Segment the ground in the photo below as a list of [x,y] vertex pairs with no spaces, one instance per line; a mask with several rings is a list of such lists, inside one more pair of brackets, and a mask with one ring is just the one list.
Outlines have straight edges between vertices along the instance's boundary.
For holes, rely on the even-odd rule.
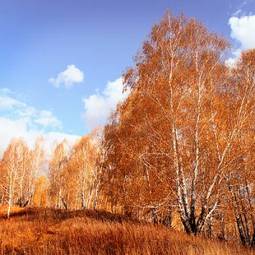
[[72,254],[76,255],[83,254],[117,254],[121,255],[126,254],[143,254],[196,255],[236,255],[234,254],[250,255],[255,254],[252,250],[242,248],[241,246],[217,241],[212,241],[197,237],[191,237],[182,232],[169,229],[159,225],[154,225],[136,220],[102,211],[85,210],[79,211],[71,211],[33,208],[23,209],[14,208],[10,219],[6,219],[4,207],[0,211],[0,254],[34,254],[38,255],[45,254],[63,255],[68,254]]

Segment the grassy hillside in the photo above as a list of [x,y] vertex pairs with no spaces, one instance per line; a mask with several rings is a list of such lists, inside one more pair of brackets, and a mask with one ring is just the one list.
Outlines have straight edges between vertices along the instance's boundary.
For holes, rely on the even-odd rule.
[[226,255],[233,255],[238,254],[247,255],[255,254],[255,252],[248,250],[236,245],[228,244],[224,242],[211,241],[196,237],[192,237],[178,231],[170,230],[164,227],[139,222],[120,215],[114,215],[109,213],[89,210],[77,211],[73,212],[69,211],[45,209],[32,209],[20,210],[16,209],[9,220],[5,218],[3,211],[0,210],[0,254],[72,254],[78,255],[83,254],[159,254],[184,255],[188,254],[193,255],[211,254]]

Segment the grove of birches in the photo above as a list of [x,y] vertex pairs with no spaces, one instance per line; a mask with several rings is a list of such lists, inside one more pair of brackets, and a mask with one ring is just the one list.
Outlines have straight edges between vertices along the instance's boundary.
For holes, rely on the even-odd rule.
[[248,246],[255,246],[255,50],[244,51],[231,67],[225,63],[232,47],[225,39],[207,30],[204,25],[193,19],[167,13],[159,24],[155,24],[136,57],[134,65],[123,74],[125,90],[129,91],[129,95],[124,102],[120,103],[112,114],[104,128],[98,129],[80,139],[71,149],[66,140],[55,147],[50,159],[46,158],[40,138],[32,149],[21,139],[12,139],[0,162],[0,204],[6,208],[6,217],[10,216],[12,206],[29,207],[48,207],[66,210],[99,209],[126,215],[141,220],[164,225],[170,228],[178,226],[189,234],[239,242]]

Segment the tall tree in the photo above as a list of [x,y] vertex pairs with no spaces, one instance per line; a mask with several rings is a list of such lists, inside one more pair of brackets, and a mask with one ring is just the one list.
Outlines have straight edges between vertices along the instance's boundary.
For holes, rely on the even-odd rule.
[[21,140],[15,138],[10,144],[4,153],[2,161],[2,167],[3,165],[1,176],[2,174],[2,184],[1,188],[3,196],[3,199],[8,206],[7,209],[7,215],[9,219],[11,208],[14,204],[19,204],[24,197],[24,190],[26,186],[26,181],[27,173],[30,168],[30,163],[31,163],[29,155],[29,150],[25,143]]
[[57,145],[55,149],[51,159],[49,163],[49,193],[50,203],[52,207],[61,208],[65,207],[63,208],[67,209],[67,205],[63,195],[63,187],[64,183],[63,172],[68,160],[69,154],[69,149],[66,141],[63,141],[63,142]]
[[[234,148],[238,152],[235,158],[234,166],[232,166],[232,171],[226,176],[228,188],[230,193],[230,198],[237,228],[241,242],[245,245],[255,246],[255,206],[254,202],[255,196],[254,182],[255,178],[255,170],[254,166],[255,158],[255,138],[254,134],[255,116],[255,49],[242,53],[240,60],[232,71],[233,79],[239,92],[237,96],[244,95],[241,103],[245,109],[244,118],[241,124],[243,128],[243,132],[238,136],[238,142]],[[236,101],[241,100],[236,97]]]
[[105,163],[105,174],[107,181],[104,189],[114,204],[116,201],[123,206],[132,210],[139,208],[150,208],[154,219],[159,212],[176,206],[186,233],[196,234],[203,231],[219,208],[222,197],[225,193],[224,178],[233,168],[237,159],[246,152],[236,149],[240,141],[239,137],[245,133],[245,124],[250,115],[251,107],[248,97],[254,90],[250,87],[243,87],[236,83],[225,64],[223,56],[228,45],[225,40],[210,32],[200,23],[192,19],[188,19],[182,16],[175,17],[167,13],[159,25],[154,26],[148,40],[144,43],[142,51],[136,59],[135,67],[128,70],[125,76],[126,87],[131,89],[130,95],[124,103],[120,105],[111,122],[105,129],[105,143],[108,153]]
[[98,153],[96,144],[93,136],[88,135],[81,138],[78,142],[73,148],[71,152],[70,156],[63,170],[63,195],[66,202],[71,208],[88,208],[93,206],[97,197],[96,189],[97,169],[96,165],[97,157]]

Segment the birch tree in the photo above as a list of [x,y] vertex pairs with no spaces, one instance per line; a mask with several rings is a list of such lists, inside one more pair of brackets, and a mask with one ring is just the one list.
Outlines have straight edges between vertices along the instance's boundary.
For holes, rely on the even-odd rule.
[[49,163],[49,194],[50,202],[52,207],[60,208],[64,208],[67,209],[67,205],[63,194],[63,189],[64,181],[63,172],[69,156],[69,149],[67,144],[65,140],[63,142],[57,145],[55,149],[51,159]]
[[137,56],[135,66],[127,71],[125,75],[126,87],[132,90],[126,102],[119,106],[111,122],[105,129],[105,145],[109,152],[105,164],[105,173],[109,181],[108,196],[117,198],[122,205],[140,206],[152,208],[154,213],[171,206],[177,209],[184,228],[187,233],[196,234],[201,233],[213,219],[226,192],[224,183],[226,175],[233,171],[237,160],[246,154],[241,150],[237,150],[240,136],[244,135],[247,121],[250,116],[251,109],[250,96],[253,92],[253,86],[240,86],[224,63],[224,55],[228,45],[226,41],[215,34],[210,32],[200,23],[194,20],[183,17],[175,17],[168,13],[158,25],[154,26],[148,40],[144,43],[141,53]]
[[2,165],[3,167],[1,189],[3,193],[3,199],[5,204],[7,204],[7,217],[10,218],[11,207],[15,204],[19,204],[19,200],[23,193],[25,174],[25,172],[29,166],[29,161],[28,154],[29,150],[23,141],[17,139],[12,141],[4,153],[2,161]]
[[80,209],[89,208],[94,204],[97,196],[96,186],[95,186],[97,175],[97,170],[96,163],[98,152],[97,147],[94,141],[92,136],[88,135],[83,137],[82,137],[72,149],[71,153],[63,169],[63,196],[67,204],[72,208]]
[[240,60],[232,71],[232,75],[240,94],[245,95],[243,106],[245,109],[244,119],[242,123],[243,131],[238,138],[238,143],[235,148],[238,153],[234,166],[231,172],[226,176],[228,189],[230,194],[230,200],[232,205],[233,213],[240,240],[242,244],[250,246],[255,246],[255,189],[254,185],[255,181],[255,170],[254,166],[255,160],[255,138],[254,140],[255,111],[255,50],[252,50],[242,53]]

